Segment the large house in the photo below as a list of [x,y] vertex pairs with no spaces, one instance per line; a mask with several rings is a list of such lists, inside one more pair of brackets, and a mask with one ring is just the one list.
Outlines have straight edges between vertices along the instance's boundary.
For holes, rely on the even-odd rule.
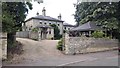
[[40,16],[38,12],[37,15],[38,16],[32,17],[26,20],[23,26],[23,31],[31,31],[36,28],[38,29],[39,35],[39,39],[49,39],[54,38],[54,31],[53,27],[52,27],[49,25],[56,24],[57,25],[60,31],[60,35],[64,34],[63,33],[63,22],[65,22],[61,20],[61,13],[58,17],[58,19],[48,16],[46,16],[46,10],[47,9],[43,8],[42,12],[42,16],[41,14]]
[[62,28],[66,31],[69,31],[74,28],[75,28],[75,26],[67,23],[63,23],[64,28]]

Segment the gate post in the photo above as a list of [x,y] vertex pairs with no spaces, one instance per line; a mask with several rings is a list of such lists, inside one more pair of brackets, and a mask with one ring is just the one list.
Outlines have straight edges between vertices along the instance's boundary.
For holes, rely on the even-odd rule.
[[1,39],[2,43],[2,59],[4,59],[2,60],[7,59],[7,33],[2,33],[2,41]]

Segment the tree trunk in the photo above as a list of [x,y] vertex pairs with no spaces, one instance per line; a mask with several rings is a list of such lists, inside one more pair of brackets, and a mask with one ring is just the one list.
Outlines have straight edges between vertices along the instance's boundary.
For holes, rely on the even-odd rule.
[[14,46],[15,46],[16,42],[16,32],[10,32],[12,33],[8,33],[7,36],[7,43],[8,41],[7,46],[7,50],[9,53]]

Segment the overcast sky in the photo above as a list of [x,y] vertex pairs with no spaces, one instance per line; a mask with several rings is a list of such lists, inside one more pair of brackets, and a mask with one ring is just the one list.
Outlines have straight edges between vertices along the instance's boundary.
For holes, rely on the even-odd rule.
[[62,17],[62,21],[63,19],[66,23],[73,24],[73,25],[76,24],[73,14],[75,13],[75,8],[73,4],[74,3],[78,2],[76,1],[78,0],[43,0],[44,2],[39,4],[36,2],[32,2],[33,6],[33,9],[29,11],[28,15],[26,19],[30,18],[31,17],[36,16],[36,13],[39,12],[39,15],[42,15],[42,10],[44,6],[46,9],[46,16],[50,16],[54,18],[58,18],[57,17],[61,12]]

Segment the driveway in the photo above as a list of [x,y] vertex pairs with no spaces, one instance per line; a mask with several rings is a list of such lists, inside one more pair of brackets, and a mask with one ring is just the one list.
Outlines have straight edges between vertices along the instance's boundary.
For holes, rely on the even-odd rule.
[[114,57],[117,57],[118,53],[117,51],[111,51],[105,52],[95,53],[87,54],[71,55],[65,55],[61,53],[61,52],[56,49],[56,46],[58,42],[58,40],[47,40],[35,41],[30,39],[22,38],[17,38],[17,40],[21,42],[24,46],[23,45],[24,53],[22,55],[18,56],[16,54],[16,56],[12,61],[12,63],[6,62],[3,63],[3,66],[64,66],[75,63],[86,61],[93,61],[98,59],[102,59]]

